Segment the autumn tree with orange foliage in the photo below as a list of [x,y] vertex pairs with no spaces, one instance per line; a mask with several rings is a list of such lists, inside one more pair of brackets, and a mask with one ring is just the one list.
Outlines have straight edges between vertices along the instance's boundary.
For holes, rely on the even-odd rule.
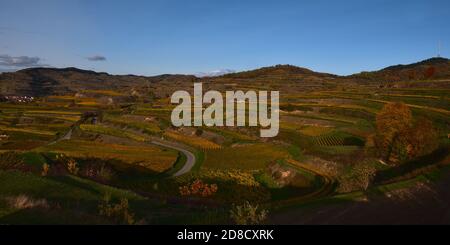
[[432,122],[426,119],[421,119],[413,123],[413,119],[411,111],[409,107],[403,103],[388,103],[383,108],[376,116],[376,131],[375,142],[379,155],[383,160],[394,164],[428,154],[435,150],[438,146],[438,135],[432,124]]
[[436,68],[431,66],[432,67],[427,68],[424,73],[425,79],[429,79],[433,77],[434,76],[436,72]]
[[408,135],[407,142],[408,144],[406,148],[407,153],[410,159],[411,158],[417,157],[429,154],[433,151],[438,148],[439,144],[437,140],[439,136],[437,131],[434,127],[432,122],[425,118],[420,118],[415,124]]
[[376,132],[375,143],[381,158],[386,161],[391,162],[397,162],[396,155],[394,152],[405,137],[408,131],[412,124],[412,115],[411,111],[408,106],[402,103],[390,103],[385,105],[381,111],[377,114],[376,119]]

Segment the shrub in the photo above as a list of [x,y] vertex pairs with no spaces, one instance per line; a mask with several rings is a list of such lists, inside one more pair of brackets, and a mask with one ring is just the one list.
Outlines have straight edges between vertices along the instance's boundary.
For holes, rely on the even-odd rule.
[[41,177],[42,176],[47,176],[49,173],[50,169],[50,165],[46,163],[44,163],[42,167]]
[[26,195],[18,195],[20,196],[10,197],[6,198],[7,202],[9,206],[15,209],[20,209],[18,210],[33,208],[39,207],[47,209],[49,206],[47,200],[43,199],[34,199]]
[[69,158],[66,164],[67,166],[67,170],[68,170],[70,174],[77,175],[79,170],[78,165],[76,161],[74,159],[70,158],[70,160]]
[[100,215],[112,219],[115,223],[120,224],[125,224],[130,225],[135,224],[134,215],[129,209],[129,206],[128,199],[124,198],[120,199],[120,203],[112,204],[110,203],[111,199],[111,196],[108,192],[104,197],[102,201],[98,206]]
[[81,175],[88,178],[98,181],[106,183],[110,182],[114,176],[114,171],[108,166],[104,163],[99,163],[96,165],[92,164],[88,164],[88,165],[83,167],[81,171]]
[[67,174],[68,173],[74,175],[78,175],[79,169],[78,164],[74,159],[63,154],[58,154],[55,161],[54,168],[52,171],[54,174],[59,175]]
[[195,135],[197,136],[201,136],[203,134],[203,130],[201,128],[197,128],[195,131]]
[[85,169],[84,170],[82,173],[82,175],[86,176],[84,177],[92,178],[92,179],[96,178],[96,171],[94,167],[90,166]]
[[[158,191],[172,194],[175,193],[181,194],[185,189],[190,191],[189,187],[195,180],[200,179],[205,183],[216,184],[218,191],[209,197],[220,202],[229,204],[242,202],[242,200],[247,200],[253,203],[263,203],[270,200],[271,193],[269,189],[263,186],[257,181],[255,179],[255,171],[246,171],[234,169],[220,170],[222,169],[209,169],[201,167],[203,168],[199,171],[195,171],[179,177],[175,180],[165,180],[159,183],[165,183],[158,186]],[[210,187],[214,189],[214,185],[210,185]],[[148,186],[148,188],[153,188],[153,186]],[[183,186],[187,186],[189,188],[183,188]],[[144,191],[149,189],[143,189]]]
[[190,195],[195,196],[195,195],[203,197],[208,197],[213,195],[217,192],[218,188],[216,184],[211,184],[211,185],[203,183],[201,180],[198,179],[196,180],[190,184],[183,186],[179,187],[179,191],[182,196],[188,196]]
[[100,168],[96,173],[96,177],[102,181],[107,182],[111,181],[114,175],[114,173],[112,169],[108,167],[103,164]]
[[257,205],[252,205],[247,201],[242,205],[233,205],[232,209],[230,211],[230,217],[235,224],[240,225],[256,225],[261,224],[267,219],[268,211],[266,210],[259,210],[259,206]]
[[349,192],[362,190],[363,191],[367,190],[374,178],[376,173],[376,168],[372,165],[368,163],[361,163],[357,164],[345,174],[340,177],[339,182],[338,192],[345,193]]

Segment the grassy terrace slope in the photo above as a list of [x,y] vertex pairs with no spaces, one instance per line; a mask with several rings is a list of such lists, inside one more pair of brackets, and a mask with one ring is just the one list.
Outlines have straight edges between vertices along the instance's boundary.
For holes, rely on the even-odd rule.
[[54,144],[36,149],[39,152],[46,152],[61,153],[68,156],[81,158],[86,157],[105,159],[113,159],[121,161],[128,164],[135,165],[147,168],[156,172],[162,172],[170,168],[178,157],[177,152],[147,145],[132,146],[124,144],[115,144],[95,142],[80,140],[65,140]]
[[[0,74],[0,90],[3,95],[37,95],[32,102],[24,103],[2,100],[0,104],[0,223],[10,224],[25,223],[44,223],[109,224],[118,222],[99,214],[98,205],[106,194],[110,193],[114,202],[128,198],[130,211],[134,213],[137,221],[141,220],[145,223],[193,224],[230,223],[229,211],[233,204],[240,204],[246,200],[269,210],[271,214],[269,222],[285,223],[335,223],[344,222],[334,211],[351,221],[359,222],[345,215],[346,210],[353,210],[358,217],[369,217],[371,221],[388,220],[383,213],[372,211],[371,205],[388,210],[412,196],[427,196],[442,187],[434,176],[447,171],[450,127],[450,66],[447,59],[432,59],[415,64],[389,67],[382,70],[343,77],[287,65],[281,65],[216,77],[202,78],[179,75],[165,75],[153,77],[118,76],[75,69],[28,69],[14,73]],[[193,82],[203,82],[203,90],[279,90],[281,95],[280,108],[280,133],[276,138],[264,139],[259,137],[259,128],[247,127],[172,127],[170,120],[171,109],[170,96],[174,90],[186,89],[192,93]],[[396,165],[380,163],[374,138],[377,129],[376,118],[385,105],[391,102],[402,102],[412,110],[412,125],[423,117],[431,121],[436,130],[437,150]],[[341,188],[362,176],[360,166],[374,169],[375,174],[366,191],[361,191],[362,186]],[[217,186],[217,191],[209,195],[186,193],[180,191],[192,185],[197,179],[210,186]],[[197,162],[184,171],[187,156],[175,148],[154,144],[156,142],[169,144],[191,152]],[[32,208],[20,207],[13,202],[24,195],[33,203]],[[429,188],[411,191],[421,183]],[[74,163],[78,171],[69,170],[69,163]],[[43,174],[46,164],[50,169],[47,174]]]

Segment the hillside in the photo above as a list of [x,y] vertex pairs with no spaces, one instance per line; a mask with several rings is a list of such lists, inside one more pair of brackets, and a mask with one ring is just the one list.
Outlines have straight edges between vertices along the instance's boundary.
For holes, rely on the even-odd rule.
[[205,83],[209,83],[210,88],[221,90],[237,89],[241,89],[245,90],[249,89],[272,90],[278,90],[287,93],[298,91],[309,91],[326,88],[332,88],[336,87],[336,83],[335,79],[339,77],[331,74],[315,72],[305,68],[288,65],[275,65],[277,66],[265,67],[253,70],[227,74],[222,76],[210,78],[204,78],[201,80]]
[[270,89],[289,92],[296,91],[310,91],[320,89],[331,89],[341,86],[349,86],[370,83],[420,81],[450,79],[450,60],[443,58],[433,58],[413,64],[390,66],[378,71],[364,72],[348,76],[340,76],[312,71],[308,69],[289,65],[279,65],[241,72],[232,73],[216,77],[210,77],[198,78],[192,75],[172,75],[168,74],[150,77],[130,75],[113,75],[106,73],[70,68],[59,69],[53,68],[31,68],[13,72],[0,73],[0,95],[19,95],[40,96],[72,94],[84,90],[112,90],[132,95],[137,91],[141,94],[152,93],[158,97],[167,97],[176,90],[183,89],[191,89],[193,81],[200,81],[205,83],[205,89],[213,89],[222,90],[234,88],[243,89],[247,88]]
[[130,75],[112,75],[102,72],[97,72],[75,68],[65,68],[61,69],[53,68],[31,68],[13,72],[4,73],[0,74],[0,94],[8,95],[22,95],[37,96],[60,95],[79,92],[85,90],[112,90],[120,92],[129,91],[146,87],[155,82],[178,80],[190,80],[196,78],[192,76],[178,75],[164,75],[149,77]]
[[348,76],[340,76],[332,74],[312,71],[308,69],[289,65],[279,65],[241,72],[224,75],[220,77],[204,79],[204,81],[212,81],[217,87],[217,84],[223,84],[241,87],[249,87],[270,88],[290,93],[298,91],[313,91],[325,89],[348,88],[353,86],[368,85],[375,87],[432,87],[447,88],[450,86],[448,82],[442,83],[437,80],[450,79],[450,61],[445,58],[433,58],[411,64],[390,66],[377,71],[359,73]]
[[[36,99],[25,96],[0,96],[0,224],[237,224],[230,212],[234,204],[245,201],[268,209],[267,224],[309,223],[368,224],[404,222],[435,223],[449,208],[445,205],[450,197],[446,191],[450,178],[438,183],[438,176],[449,177],[450,81],[443,79],[391,82],[337,76],[288,65],[279,65],[255,70],[208,78],[182,75],[163,75],[151,77],[109,74],[70,68],[35,68],[0,75],[1,87],[9,93],[44,96]],[[203,93],[209,90],[280,91],[279,115],[269,115],[277,122],[278,134],[272,138],[261,138],[261,127],[231,126],[175,127],[172,122],[173,105],[169,98],[175,90],[193,90],[193,82],[203,82]],[[410,65],[389,67],[373,74],[393,73],[399,74],[408,69],[442,65],[442,60],[432,60]],[[250,104],[244,108],[250,122],[252,108]],[[107,212],[120,209],[120,213],[110,216]],[[389,139],[393,134],[400,135],[398,140]],[[229,118],[229,112],[224,109],[223,118]],[[392,129],[392,134],[386,134],[386,128]],[[345,215],[345,210],[351,210],[352,215]],[[258,113],[259,124],[263,115]],[[381,137],[383,144],[377,144]]]
[[378,71],[368,72],[364,72],[357,74],[352,75],[347,77],[347,78],[366,81],[377,81],[388,82],[407,81],[418,80],[439,79],[443,79],[450,78],[450,60],[445,58],[437,57],[411,64],[390,66],[386,68],[382,69]]
[[286,77],[305,77],[309,76],[326,77],[336,77],[335,75],[315,72],[311,70],[305,68],[289,65],[275,65],[277,66],[265,67],[254,70],[234,73],[224,75],[221,77],[228,78],[251,78],[274,77],[281,76]]

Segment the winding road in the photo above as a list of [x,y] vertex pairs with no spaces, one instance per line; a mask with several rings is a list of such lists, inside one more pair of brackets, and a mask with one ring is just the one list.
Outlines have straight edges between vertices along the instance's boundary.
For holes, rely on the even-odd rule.
[[[149,141],[145,141],[145,143],[151,144],[167,148],[175,150],[180,152],[186,156],[186,161],[182,168],[180,169],[176,172],[171,175],[173,177],[177,177],[187,173],[192,169],[196,162],[196,158],[195,155],[182,145],[178,143],[166,141],[167,140],[162,139],[152,136],[151,135]],[[114,123],[109,123],[107,124],[103,124],[109,126],[107,127],[112,127],[120,130],[127,131],[142,135],[148,136],[150,135],[145,134],[138,130],[129,129],[125,129],[122,127],[112,124]]]
[[196,160],[195,155],[189,151],[181,147],[165,141],[159,140],[153,140],[149,142],[149,143],[160,146],[173,149],[182,153],[186,156],[186,161],[182,168],[180,169],[171,176],[175,177],[180,176],[187,173],[192,169],[195,164]]
[[[154,137],[151,137],[151,141],[146,141],[146,143],[155,145],[175,150],[180,152],[186,156],[186,161],[182,168],[175,172],[170,176],[176,177],[180,176],[189,172],[194,166],[196,162],[196,158],[194,154],[182,146],[177,143],[170,142],[165,140]],[[82,119],[71,126],[70,130],[60,137],[52,142],[48,143],[49,146],[63,140],[70,140],[74,129],[78,125],[87,119]],[[124,129],[117,127],[113,127],[120,129],[126,131]],[[139,132],[134,131],[135,133]],[[131,131],[133,130],[128,130]]]

